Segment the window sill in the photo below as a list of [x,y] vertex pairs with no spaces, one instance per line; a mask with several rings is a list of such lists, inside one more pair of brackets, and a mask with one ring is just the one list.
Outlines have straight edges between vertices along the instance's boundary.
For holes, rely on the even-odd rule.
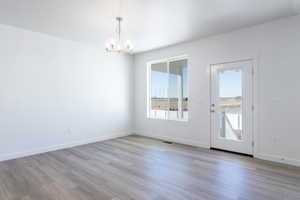
[[147,117],[147,120],[157,120],[161,121],[176,122],[189,122],[189,119],[163,119],[159,118]]

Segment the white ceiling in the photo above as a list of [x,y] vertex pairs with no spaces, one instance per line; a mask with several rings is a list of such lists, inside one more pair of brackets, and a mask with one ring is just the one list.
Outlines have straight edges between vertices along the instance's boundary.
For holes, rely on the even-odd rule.
[[[134,42],[136,52],[144,51],[200,38],[211,35],[230,31],[244,27],[262,23],[279,18],[295,15],[299,13],[300,7],[300,0],[122,0],[122,16],[126,19],[123,24],[124,36],[130,39]],[[118,0],[0,0],[0,23],[16,26],[34,31],[41,32],[71,40],[90,43],[98,46],[103,49],[105,41],[113,35],[115,28],[115,23],[114,18],[118,13]]]

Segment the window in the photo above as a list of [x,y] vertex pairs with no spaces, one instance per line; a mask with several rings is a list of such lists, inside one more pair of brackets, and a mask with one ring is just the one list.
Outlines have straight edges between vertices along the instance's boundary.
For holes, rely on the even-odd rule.
[[148,118],[156,119],[171,120],[188,121],[188,87],[188,62],[187,58],[178,58],[176,59],[169,59],[157,62],[152,62],[148,64],[148,110],[147,114]]

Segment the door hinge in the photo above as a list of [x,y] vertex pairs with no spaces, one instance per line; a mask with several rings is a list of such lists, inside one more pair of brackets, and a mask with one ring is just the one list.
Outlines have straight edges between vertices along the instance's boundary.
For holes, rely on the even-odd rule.
[[255,108],[253,104],[252,106],[252,110],[253,112]]
[[255,144],[253,140],[252,142],[252,146],[253,148]]
[[254,76],[255,72],[254,73],[254,68],[252,68],[252,76]]

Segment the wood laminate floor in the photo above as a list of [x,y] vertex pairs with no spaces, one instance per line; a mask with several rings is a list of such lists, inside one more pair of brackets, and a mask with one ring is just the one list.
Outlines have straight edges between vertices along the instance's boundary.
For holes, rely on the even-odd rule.
[[43,154],[4,162],[0,163],[0,200],[109,200],[113,199],[127,200],[131,199],[140,200],[183,200],[187,199],[194,200],[232,200],[236,199],[247,200],[269,200],[300,199],[300,168],[263,161],[237,155],[176,144],[166,144],[161,141],[137,136],[130,136],[121,138]]

